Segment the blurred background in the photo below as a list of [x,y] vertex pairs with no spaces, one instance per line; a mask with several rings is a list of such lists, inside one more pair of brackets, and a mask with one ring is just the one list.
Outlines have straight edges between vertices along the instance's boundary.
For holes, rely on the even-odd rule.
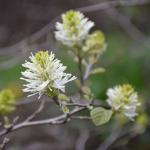
[[[67,124],[59,126],[54,126],[46,125],[21,129],[6,136],[11,139],[6,146],[6,150],[91,150],[104,150],[108,149],[113,150],[150,150],[150,122],[149,118],[150,108],[150,1],[146,0],[125,0],[121,2],[116,0],[113,1],[91,0],[14,0],[0,0],[0,90],[7,88],[11,88],[16,97],[17,101],[17,107],[15,112],[8,117],[12,118],[15,116],[19,116],[21,120],[30,114],[38,107],[39,103],[36,99],[38,97],[28,98],[22,92],[22,81],[20,81],[21,71],[24,69],[20,66],[29,56],[31,52],[35,52],[42,49],[54,50],[57,56],[68,68],[68,72],[76,73],[77,69],[76,65],[68,55],[63,47],[62,47],[56,42],[54,37],[55,23],[60,20],[60,15],[66,11],[72,9],[77,9],[82,10],[85,15],[95,22],[96,27],[94,29],[102,30],[105,34],[107,43],[107,50],[101,57],[98,65],[106,69],[105,73],[98,75],[94,75],[90,77],[89,85],[98,100],[101,101],[106,99],[106,91],[108,88],[120,83],[129,83],[133,85],[138,92],[141,100],[143,104],[141,112],[135,123],[129,122],[119,118],[116,118],[106,125],[99,127],[95,127],[91,121],[85,120],[74,120]],[[42,113],[36,119],[51,117],[60,114],[55,105],[48,101]],[[68,87],[67,92],[71,94],[77,89]]]

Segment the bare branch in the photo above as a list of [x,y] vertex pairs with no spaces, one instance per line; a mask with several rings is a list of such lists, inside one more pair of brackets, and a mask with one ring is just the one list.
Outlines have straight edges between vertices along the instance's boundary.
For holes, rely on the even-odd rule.
[[90,74],[91,70],[93,66],[93,64],[90,64],[86,65],[86,68],[84,76],[84,81],[87,80]]
[[99,11],[100,10],[104,10],[110,8],[121,6],[130,6],[141,5],[145,5],[150,3],[150,1],[148,0],[129,0],[131,1],[125,0],[111,0],[113,1],[108,1],[102,2],[98,4],[93,5],[84,7],[77,9],[78,10],[84,12],[84,13],[86,12],[90,13],[89,12]]
[[108,10],[107,13],[107,15],[108,13],[110,17],[111,15],[111,19],[115,20],[130,36],[132,38],[136,41],[141,42],[145,41],[143,40],[147,38],[149,38],[143,33],[131,22],[129,17],[123,14],[116,9],[114,8],[112,8]]
[[117,140],[120,135],[120,129],[116,129],[118,130],[112,131],[112,132],[106,140],[101,144],[97,150],[106,150]]
[[75,146],[75,150],[84,150],[85,148],[86,141],[87,141],[90,135],[89,136],[89,132],[86,128],[82,128],[81,130],[80,128],[80,133],[79,138],[78,138]]
[[45,101],[41,101],[39,108],[32,114],[28,117],[27,118],[24,122],[28,122],[32,120],[42,111],[44,107]]
[[96,149],[99,150],[106,150],[110,148],[117,140],[122,138],[131,134],[133,136],[134,134],[134,137],[136,133],[134,133],[134,127],[132,126],[133,127],[128,128],[130,127],[121,128],[123,127],[116,127],[116,129],[112,130],[112,131],[108,138],[106,138],[106,140]]
[[4,150],[6,145],[9,141],[9,139],[8,138],[4,138],[4,139],[1,145],[0,144],[0,149],[3,150]]
[[[27,122],[27,121],[17,124],[8,129],[4,129],[4,130],[0,132],[0,137],[1,137],[9,133],[22,128],[33,126],[42,125],[48,124],[52,125],[61,124],[67,123],[63,121],[67,119],[65,118],[68,117],[66,114],[62,114],[64,115],[61,115],[57,117],[46,119],[45,120],[31,121]],[[73,109],[69,114],[69,116],[71,116],[77,113],[86,109],[86,107],[80,107]]]
[[91,117],[87,116],[73,116],[70,118],[74,119],[87,120],[91,120]]
[[83,107],[87,107],[87,104],[75,103],[69,103],[65,105],[68,106],[74,106]]

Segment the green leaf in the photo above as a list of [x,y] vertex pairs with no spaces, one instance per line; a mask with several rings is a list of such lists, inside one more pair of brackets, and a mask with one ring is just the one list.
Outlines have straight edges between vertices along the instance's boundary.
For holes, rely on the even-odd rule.
[[92,74],[104,73],[105,71],[105,69],[100,67],[98,68],[97,68],[91,71],[91,75]]
[[101,107],[96,108],[92,109],[90,113],[93,123],[97,126],[107,123],[110,119],[112,115],[112,110],[108,110]]

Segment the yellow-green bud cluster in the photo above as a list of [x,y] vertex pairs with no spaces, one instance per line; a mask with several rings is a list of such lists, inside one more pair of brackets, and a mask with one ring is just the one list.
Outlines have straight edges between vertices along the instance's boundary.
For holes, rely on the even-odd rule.
[[87,41],[86,39],[85,44],[83,48],[83,51],[90,54],[102,54],[102,53],[105,49],[106,47],[105,38],[104,34],[100,31],[96,31],[94,32],[88,36]]
[[5,90],[0,91],[0,115],[4,115],[13,111],[14,109],[15,111],[15,101],[16,103],[15,97],[12,91],[8,89],[3,89]]
[[79,26],[81,19],[80,14],[77,12],[71,10],[69,11],[65,14],[62,15],[62,20],[64,29],[67,30],[69,29],[68,33],[67,31],[68,36],[73,36],[78,34],[79,32],[78,26]]
[[35,54],[35,62],[36,60],[38,64],[39,63],[41,67],[44,67],[45,65],[45,60],[48,59],[49,56],[48,51],[39,51],[39,52]]

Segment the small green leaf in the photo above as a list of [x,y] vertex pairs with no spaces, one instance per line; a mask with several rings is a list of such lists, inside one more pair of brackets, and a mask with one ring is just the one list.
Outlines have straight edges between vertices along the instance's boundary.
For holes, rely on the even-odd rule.
[[93,74],[104,73],[105,71],[105,69],[103,68],[97,68],[93,70],[92,70],[91,74]]
[[63,105],[62,104],[61,108],[64,113],[65,114],[69,113],[69,110],[67,106]]
[[69,101],[69,97],[68,97],[64,94],[59,94],[58,97],[59,100],[62,101]]
[[78,88],[81,88],[81,83],[79,79],[76,79],[75,82]]
[[88,95],[92,94],[91,93],[91,91],[89,87],[85,86],[83,87],[82,88],[83,93],[87,94]]
[[90,113],[92,120],[96,126],[97,126],[107,123],[110,119],[112,115],[112,110],[108,110],[101,107],[96,108],[92,109]]
[[93,106],[90,105],[86,107],[89,109],[90,110],[94,109],[93,108]]
[[4,116],[4,126],[5,128],[9,128],[11,125],[9,118],[6,116]]
[[83,98],[86,100],[90,100],[90,99],[89,95],[85,95],[87,94],[83,95]]

